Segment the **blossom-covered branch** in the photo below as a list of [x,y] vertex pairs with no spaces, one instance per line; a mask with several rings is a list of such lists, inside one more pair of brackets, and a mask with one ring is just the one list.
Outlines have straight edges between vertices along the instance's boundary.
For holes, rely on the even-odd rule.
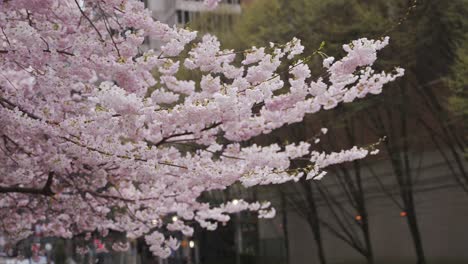
[[[68,237],[86,232],[113,230],[125,232],[128,238],[144,236],[156,256],[168,256],[178,243],[163,234],[162,230],[192,235],[194,222],[207,229],[214,229],[218,222],[228,222],[230,213],[245,210],[257,211],[260,217],[272,217],[275,211],[267,204],[240,202],[214,206],[197,200],[204,191],[224,189],[238,181],[246,187],[265,184],[277,184],[302,178],[319,179],[326,173],[322,170],[329,165],[363,158],[369,154],[369,149],[356,147],[334,153],[323,153],[314,150],[311,142],[300,142],[295,144],[262,146],[245,144],[248,140],[286,125],[302,121],[305,115],[332,108],[381,91],[383,86],[401,76],[404,70],[397,68],[391,73],[377,72],[371,67],[377,58],[377,51],[388,45],[388,38],[378,40],[360,39],[343,46],[346,55],[342,59],[327,58],[322,62],[327,77],[314,79],[305,58],[300,59],[304,48],[298,38],[281,45],[273,44],[268,47],[254,47],[244,52],[222,49],[216,37],[209,35],[197,37],[197,32],[169,26],[154,20],[141,2],[130,0],[65,0],[0,1],[0,43],[0,139],[0,218],[4,219],[0,229],[12,239],[17,241],[31,234],[33,225],[42,225],[45,235]],[[160,49],[141,52],[140,47],[147,36],[156,39],[161,43]],[[200,81],[181,78],[180,69],[196,72],[202,76]],[[293,171],[290,162],[296,159],[308,160],[309,166]],[[298,61],[284,72],[278,69],[294,60]],[[178,215],[178,221],[167,221],[168,217]],[[27,205],[30,210],[10,211]]]

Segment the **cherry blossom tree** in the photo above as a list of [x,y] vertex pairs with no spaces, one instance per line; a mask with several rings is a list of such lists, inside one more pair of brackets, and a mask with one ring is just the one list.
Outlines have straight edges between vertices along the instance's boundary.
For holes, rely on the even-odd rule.
[[[391,73],[373,71],[372,65],[377,59],[376,52],[388,44],[389,39],[371,40],[363,38],[342,46],[346,56],[337,60],[326,56],[318,49],[316,53],[323,56],[324,75],[313,80],[306,62],[309,58],[300,57],[304,48],[299,39],[240,52],[222,49],[216,37],[208,35],[198,37],[196,32],[167,25],[154,20],[141,2],[129,0],[1,0],[0,5],[0,176],[0,230],[11,240],[18,241],[32,234],[33,226],[41,224],[43,235],[69,238],[75,235],[98,231],[104,235],[110,230],[123,231],[129,239],[143,236],[156,256],[166,257],[179,246],[178,241],[167,234],[180,232],[187,236],[192,235],[194,223],[210,230],[215,229],[218,222],[230,221],[229,214],[243,210],[257,211],[260,217],[273,217],[275,212],[267,203],[240,201],[214,205],[196,200],[205,191],[224,189],[237,182],[247,187],[308,179],[320,179],[326,173],[323,169],[330,165],[364,158],[373,152],[370,148],[358,147],[331,153],[315,151],[309,142],[294,144],[260,146],[246,143],[249,139],[302,120],[304,116],[367,96],[380,93],[384,85],[403,75],[403,69],[397,68]],[[146,37],[156,39],[162,44],[159,50],[142,51],[140,47]],[[177,75],[181,69],[201,73],[201,79],[185,80]],[[291,169],[291,161],[308,159],[307,167]],[[215,6],[218,1],[206,1]],[[112,248],[127,248],[121,244]]]

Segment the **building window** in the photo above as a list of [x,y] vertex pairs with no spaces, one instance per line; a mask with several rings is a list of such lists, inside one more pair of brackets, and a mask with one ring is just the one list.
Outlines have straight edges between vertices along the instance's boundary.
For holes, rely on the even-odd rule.
[[176,13],[177,19],[177,23],[180,24],[185,24],[189,22],[194,18],[195,14],[186,10],[177,10]]

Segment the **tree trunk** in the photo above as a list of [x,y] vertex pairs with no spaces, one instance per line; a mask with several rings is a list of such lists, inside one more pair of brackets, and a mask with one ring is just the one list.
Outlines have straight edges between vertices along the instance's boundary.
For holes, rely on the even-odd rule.
[[323,243],[321,235],[321,227],[319,222],[317,206],[316,205],[315,199],[313,195],[312,185],[307,181],[301,181],[302,185],[305,191],[307,201],[309,206],[309,210],[307,214],[307,219],[312,231],[314,239],[316,243],[317,247],[317,251],[320,263],[321,264],[326,264],[326,260],[324,252]]
[[286,198],[284,192],[280,191],[281,196],[282,222],[282,229],[284,238],[285,256],[285,264],[289,264],[289,243],[288,220],[286,208]]
[[414,207],[413,194],[411,193],[408,194],[409,199],[407,209],[407,221],[412,237],[414,246],[416,251],[417,259],[417,264],[426,264],[425,256],[421,237],[418,224],[415,209]]
[[326,260],[324,252],[322,239],[321,236],[321,230],[320,225],[317,221],[319,220],[313,219],[317,217],[312,215],[312,214],[313,213],[309,213],[308,220],[309,218],[309,224],[312,230],[314,238],[314,240],[316,243],[317,247],[317,251],[320,263],[322,264],[326,264]]
[[[364,189],[363,187],[361,173],[361,165],[359,161],[354,161],[353,165],[355,176],[355,183],[357,188],[355,190],[353,182],[350,182],[349,184],[353,191],[353,195],[355,202],[357,210],[362,217],[362,221],[360,226],[362,234],[364,239],[365,245],[365,257],[368,264],[373,264],[373,251],[370,237],[369,226],[369,220],[366,205]],[[345,127],[347,136],[352,146],[357,146],[357,138],[355,132],[355,124],[353,120],[345,122]],[[345,167],[343,171],[345,177],[351,179],[351,177],[347,175],[348,173]]]
[[371,242],[370,238],[369,225],[367,215],[367,213],[363,215],[362,222],[362,230],[366,247],[367,252],[366,253],[366,260],[368,264],[373,264],[374,262],[373,255],[373,251]]

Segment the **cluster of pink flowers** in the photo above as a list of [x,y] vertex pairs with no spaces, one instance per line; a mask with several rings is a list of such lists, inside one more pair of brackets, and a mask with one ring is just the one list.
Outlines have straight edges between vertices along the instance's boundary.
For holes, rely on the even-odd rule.
[[[323,62],[328,76],[314,80],[306,63],[299,60],[304,48],[297,38],[286,44],[251,49],[242,53],[222,49],[216,37],[207,35],[198,40],[196,32],[169,26],[154,20],[139,0],[17,0],[0,2],[0,231],[14,241],[31,235],[33,225],[42,225],[44,234],[68,238],[77,234],[98,231],[105,235],[110,229],[125,232],[129,238],[144,236],[156,256],[168,256],[180,243],[162,233],[161,229],[192,235],[194,222],[207,229],[215,229],[218,222],[228,222],[230,213],[246,210],[258,212],[260,217],[273,217],[274,210],[270,205],[243,201],[229,202],[216,207],[196,200],[204,191],[224,189],[237,182],[249,186],[297,181],[302,177],[318,179],[324,175],[322,169],[329,165],[364,158],[369,151],[357,148],[329,154],[317,152],[309,142],[270,146],[245,145],[245,141],[283,126],[301,121],[307,115],[372,94],[380,93],[383,85],[402,75],[404,70],[398,69],[393,73],[375,72],[372,68],[377,52],[388,44],[388,38],[377,40],[359,39],[343,47],[347,55],[340,59],[327,58]],[[160,50],[141,51],[139,47],[148,36],[163,43]],[[310,160],[311,168],[300,172],[290,170],[291,161],[298,158]],[[298,60],[289,70],[289,77],[283,80],[278,70],[283,61]],[[182,79],[179,74],[181,68],[202,74],[201,81]],[[127,248],[125,243],[114,246],[117,251]],[[288,91],[279,95],[275,92],[286,87]],[[242,55],[242,63],[234,63]],[[205,1],[214,5],[219,1]]]

